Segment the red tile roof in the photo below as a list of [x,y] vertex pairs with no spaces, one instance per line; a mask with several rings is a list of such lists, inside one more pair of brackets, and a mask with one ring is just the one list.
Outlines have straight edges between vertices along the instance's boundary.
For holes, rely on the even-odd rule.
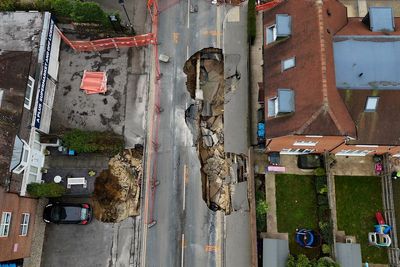
[[[371,36],[378,35],[382,35],[382,32],[372,32],[366,24],[362,23],[362,18],[349,18],[348,24],[341,29],[341,30],[337,32],[337,35],[366,35]],[[385,32],[384,35],[400,35],[400,18],[394,18],[395,24],[395,31],[393,32]]]
[[[264,85],[266,102],[266,138],[271,138],[286,135],[297,134],[347,135],[355,137],[356,133],[353,121],[336,88],[334,68],[332,38],[334,34],[347,24],[346,8],[336,0],[319,1],[297,0],[287,0],[273,9],[264,13],[264,27],[275,24],[275,14],[289,14],[292,18],[292,34],[289,38],[274,43],[264,47]],[[278,88],[291,88],[295,93],[295,112],[289,115],[275,118],[267,118],[268,99],[276,96]],[[294,56],[296,59],[296,67],[282,72],[281,69],[281,61]]]

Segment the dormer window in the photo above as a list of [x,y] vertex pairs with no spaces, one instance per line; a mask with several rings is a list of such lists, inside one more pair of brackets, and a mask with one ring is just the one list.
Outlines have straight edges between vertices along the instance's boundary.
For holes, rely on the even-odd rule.
[[276,25],[274,25],[276,24],[272,25],[266,28],[266,44],[269,44],[275,42],[277,38]]
[[293,90],[289,89],[278,89],[278,95],[275,97],[268,100],[268,116],[271,117],[275,117],[292,113],[295,109],[294,100],[294,94]]
[[292,32],[291,27],[291,18],[292,17],[287,14],[277,14],[275,19],[276,23],[267,27],[266,28],[265,36],[266,40],[266,45],[270,44],[280,39],[282,39],[286,38],[290,36]]

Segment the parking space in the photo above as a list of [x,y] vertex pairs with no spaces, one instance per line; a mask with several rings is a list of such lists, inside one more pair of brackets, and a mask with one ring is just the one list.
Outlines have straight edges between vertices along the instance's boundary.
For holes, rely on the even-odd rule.
[[[65,267],[110,266],[133,266],[129,263],[137,264],[139,253],[134,241],[139,239],[139,232],[140,218],[129,218],[119,223],[104,223],[94,219],[87,225],[65,225],[47,224],[43,248],[42,267],[48,267],[61,266]],[[90,199],[80,198],[67,198],[62,200],[63,202],[74,203],[90,203]]]

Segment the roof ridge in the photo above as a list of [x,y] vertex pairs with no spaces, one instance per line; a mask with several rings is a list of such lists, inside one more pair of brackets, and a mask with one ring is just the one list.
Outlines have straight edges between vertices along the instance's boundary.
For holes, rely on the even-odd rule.
[[313,114],[304,124],[304,125],[300,127],[297,131],[294,132],[297,134],[301,134],[305,131],[307,127],[311,125],[311,123],[313,123],[324,110],[325,109],[324,106],[320,106],[322,107],[320,108],[315,112]]

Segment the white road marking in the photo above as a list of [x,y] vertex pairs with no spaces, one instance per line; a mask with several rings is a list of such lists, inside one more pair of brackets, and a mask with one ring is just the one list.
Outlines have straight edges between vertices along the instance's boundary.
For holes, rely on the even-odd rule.
[[181,255],[181,267],[185,266],[184,265],[184,253],[185,243],[184,234],[182,234],[182,240]]
[[185,163],[184,167],[183,176],[183,205],[182,203],[183,207],[182,206],[184,212],[185,211],[185,207],[186,193],[186,184],[187,180],[186,182],[187,176],[187,166]]
[[221,31],[221,18],[220,16],[221,6],[217,6],[217,15],[216,22],[217,26],[216,24],[217,40],[217,46],[218,48],[222,48],[221,45],[221,39],[220,35]]
[[189,46],[187,44],[187,59],[189,59]]
[[187,27],[189,30],[190,24],[190,0],[188,0],[187,16]]

